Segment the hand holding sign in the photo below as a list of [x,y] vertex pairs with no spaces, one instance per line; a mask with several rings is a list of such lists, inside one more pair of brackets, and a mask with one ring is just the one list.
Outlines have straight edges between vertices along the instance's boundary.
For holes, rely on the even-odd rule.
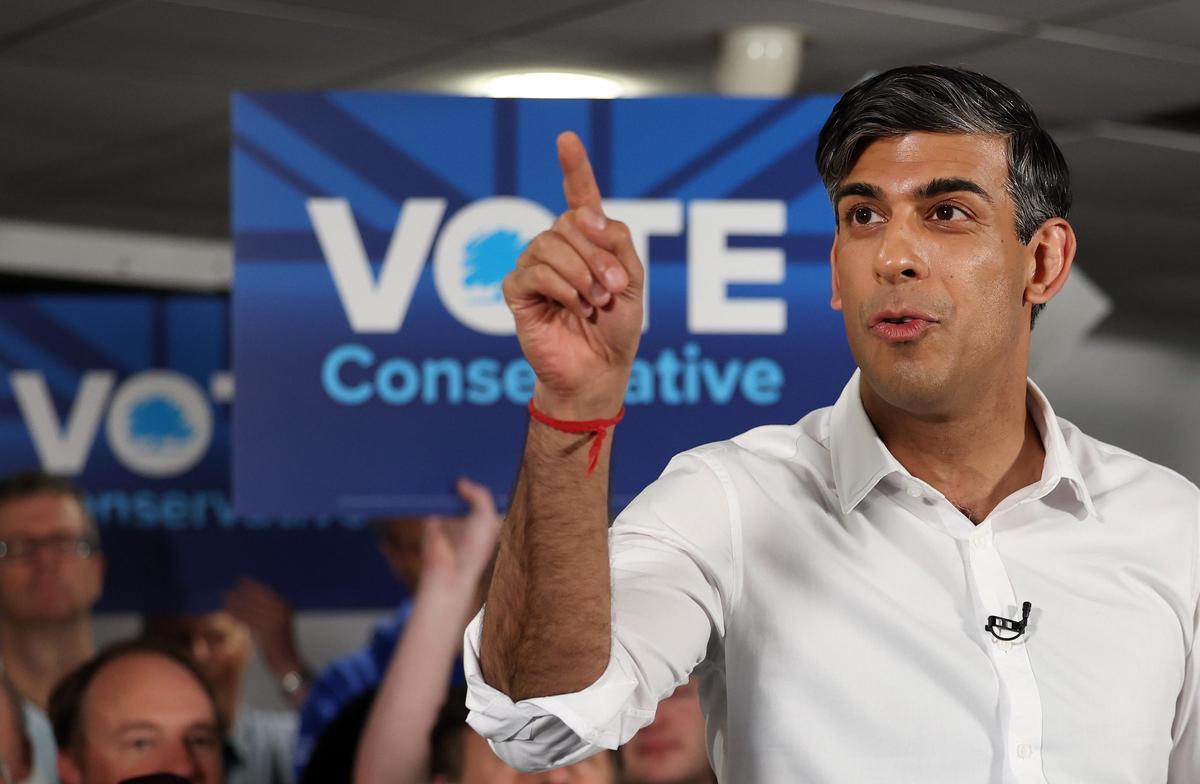
[[515,270],[504,280],[504,297],[514,316],[519,342],[538,379],[534,397],[538,409],[565,419],[588,419],[611,416],[620,408],[640,337],[643,315],[644,268],[636,253],[627,226],[604,216],[599,190],[584,145],[573,132],[565,132],[558,137],[558,155],[564,177],[563,186],[568,208],[551,228],[533,239],[518,259]]

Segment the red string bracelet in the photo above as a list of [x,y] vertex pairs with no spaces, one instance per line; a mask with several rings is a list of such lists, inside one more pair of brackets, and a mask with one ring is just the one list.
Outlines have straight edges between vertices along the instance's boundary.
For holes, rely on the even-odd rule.
[[532,399],[528,403],[529,413],[533,419],[554,429],[563,432],[575,434],[594,434],[591,446],[588,453],[588,465],[586,474],[590,476],[595,470],[605,437],[608,428],[614,426],[622,420],[625,414],[624,404],[613,418],[579,421],[561,420],[551,417],[537,409]]

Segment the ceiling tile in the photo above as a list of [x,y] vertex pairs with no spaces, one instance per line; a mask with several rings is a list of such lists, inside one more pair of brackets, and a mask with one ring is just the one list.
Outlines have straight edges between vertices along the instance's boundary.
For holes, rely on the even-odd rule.
[[902,2],[893,4],[899,9],[909,5],[926,5],[961,11],[1001,16],[1017,19],[1035,21],[1044,21],[1072,19],[1112,6],[1112,0],[1055,0],[1051,3],[1044,0],[1007,0],[1003,3],[998,3],[993,0],[923,0],[922,4]]
[[30,61],[95,72],[157,78],[165,81],[181,78],[222,86],[225,90],[317,86],[333,83],[342,75],[394,58],[398,52],[415,53],[451,39],[446,31],[414,24],[373,30],[275,18],[218,9],[143,0],[39,36],[8,52]]
[[1022,39],[976,52],[965,53],[954,61],[993,76],[1020,90],[1038,111],[1043,120],[1050,123],[1064,123],[1082,120],[1132,118],[1200,102],[1200,65],[1188,65],[1158,59],[1039,39]]
[[1093,31],[1185,47],[1195,47],[1200,53],[1200,4],[1194,0],[1176,0],[1168,3],[1153,3],[1143,8],[1138,8],[1090,22],[1082,23],[1077,26]]
[[[17,126],[28,129],[31,134],[48,134],[52,137],[63,136],[80,141],[89,140],[98,145],[148,135],[207,114],[225,111],[228,101],[227,91],[220,86],[176,79],[150,72],[118,74],[57,64],[51,67],[15,63],[9,57],[0,68],[0,103]],[[30,136],[31,143],[37,143],[37,136]]]
[[689,0],[660,0],[602,12],[527,38],[535,42],[560,40],[572,47],[599,54],[606,53],[610,62],[623,63],[629,60],[640,63],[661,62],[677,51],[695,51],[709,58],[696,66],[708,70],[715,61],[721,32],[740,25],[767,23],[794,25],[807,31],[802,82],[803,90],[843,89],[868,71],[929,58],[930,53],[953,49],[971,48],[995,40],[996,32],[902,17],[870,10],[791,0],[745,0],[737,4],[693,2]]
[[[347,13],[380,19],[398,20],[414,26],[444,26],[475,34],[487,33],[503,28],[544,20],[560,15],[588,14],[595,10],[629,4],[629,0],[505,0],[501,2],[481,2],[477,0],[439,0],[435,2],[397,2],[393,0],[288,0],[288,5]],[[278,5],[257,0],[237,0],[252,13],[256,7]]]
[[37,25],[43,24],[62,14],[76,11],[83,7],[94,4],[94,0],[4,0],[3,12],[0,16],[0,37],[14,36],[22,33]]

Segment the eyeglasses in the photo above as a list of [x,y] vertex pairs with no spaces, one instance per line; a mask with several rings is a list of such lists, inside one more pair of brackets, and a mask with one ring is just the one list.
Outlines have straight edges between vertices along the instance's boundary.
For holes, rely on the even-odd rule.
[[99,550],[99,544],[95,537],[87,536],[73,536],[61,535],[42,538],[19,538],[7,540],[0,540],[0,562],[7,561],[32,560],[36,557],[39,550],[45,550],[63,556],[74,556],[87,559]]

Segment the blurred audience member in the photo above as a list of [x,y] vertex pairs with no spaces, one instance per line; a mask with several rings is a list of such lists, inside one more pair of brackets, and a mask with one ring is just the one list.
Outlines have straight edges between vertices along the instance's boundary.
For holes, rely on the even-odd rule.
[[24,472],[0,480],[0,658],[11,681],[26,700],[25,713],[34,752],[34,768],[45,781],[56,781],[55,767],[56,749],[43,712],[53,685],[96,651],[90,614],[101,593],[104,569],[96,526],[86,510],[81,492],[66,480],[38,472]]
[[95,652],[90,610],[100,597],[104,568],[96,528],[85,509],[80,492],[65,480],[31,471],[0,481],[0,653],[10,678],[24,697],[44,708],[50,692],[57,680]]
[[253,653],[250,629],[225,610],[205,614],[154,616],[147,619],[144,628],[145,637],[175,646],[187,653],[212,688],[223,724],[229,728],[227,737],[230,749],[226,778],[228,784],[289,784],[293,781],[292,754],[296,731],[296,718],[293,712],[268,711],[250,707],[242,702],[243,681]]
[[225,610],[248,628],[268,670],[274,675],[285,698],[294,708],[299,708],[307,696],[312,680],[311,672],[300,654],[296,639],[292,607],[285,599],[264,583],[244,577],[225,597]]
[[[467,480],[459,480],[458,491],[471,508],[464,518],[396,518],[375,523],[381,551],[408,595],[389,619],[374,628],[367,647],[334,661],[322,670],[313,683],[301,710],[296,756],[297,780],[308,780],[303,771],[314,751],[318,740],[341,711],[357,697],[378,687],[383,678],[413,608],[412,596],[416,593],[422,580],[422,539],[426,520],[442,519],[453,529],[485,510],[495,518],[494,504],[488,489]],[[447,680],[456,683],[462,683],[461,658],[453,659],[447,665]]]
[[428,779],[431,737],[449,689],[451,671],[461,653],[463,631],[482,603],[483,579],[493,559],[501,523],[490,492],[481,485],[460,479],[457,492],[469,503],[470,513],[462,518],[431,517],[425,521],[420,553],[421,574],[409,619],[381,684],[359,748],[354,777],[356,783],[385,782],[392,784],[417,784]]
[[[521,773],[509,767],[492,750],[487,741],[472,730],[466,723],[468,712],[465,706],[466,688],[461,686],[452,692],[438,719],[433,735],[433,753],[431,771],[431,784],[618,784],[617,753],[606,750],[566,767],[538,773]],[[382,777],[371,779],[372,784],[380,784],[389,780]],[[393,737],[403,734],[398,728],[391,727]],[[356,777],[356,784],[362,784],[367,780]]]
[[329,724],[317,740],[300,780],[300,784],[348,784],[352,781],[357,750],[378,689],[371,689],[350,701]]
[[147,640],[135,640],[111,645],[70,673],[55,688],[49,700],[49,712],[59,746],[58,771],[64,784],[116,784],[125,779],[157,773],[171,773],[195,784],[223,784],[223,731],[214,695],[193,663],[169,646]]
[[620,751],[625,784],[715,784],[716,780],[707,756],[705,722],[699,703],[697,678],[692,677],[688,682],[680,686],[667,698],[659,702],[654,721],[639,731]]
[[0,782],[7,784],[30,781],[33,766],[32,747],[26,729],[24,717],[24,700],[4,673],[0,670],[0,753]]

